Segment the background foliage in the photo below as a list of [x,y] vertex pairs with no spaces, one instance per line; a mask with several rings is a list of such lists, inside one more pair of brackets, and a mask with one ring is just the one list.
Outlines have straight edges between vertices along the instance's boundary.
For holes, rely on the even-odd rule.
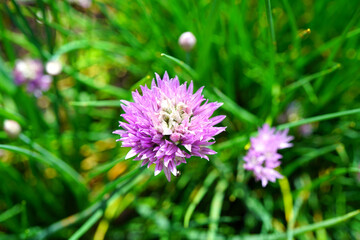
[[[359,114],[360,13],[358,1],[296,1],[282,0],[266,1],[249,0],[149,1],[96,0],[87,10],[74,3],[48,0],[24,1],[11,0],[0,4],[0,122],[12,118],[21,124],[23,131],[17,139],[9,139],[4,131],[0,130],[0,239],[254,239],[360,239],[359,194],[360,135]],[[162,75],[166,69],[170,76],[178,75],[181,82],[193,80],[196,87],[206,86],[205,96],[212,101],[224,102],[223,107],[216,113],[228,115],[221,125],[227,126],[227,131],[218,136],[214,149],[219,152],[208,161],[194,157],[179,168],[182,175],[168,183],[164,175],[152,176],[153,170],[139,168],[139,163],[123,159],[129,149],[122,149],[111,132],[117,128],[121,112],[119,99],[131,100],[131,91],[152,80],[155,71]],[[242,166],[250,135],[264,122],[283,128],[290,127],[290,133],[295,136],[293,148],[282,151],[284,157],[280,171],[286,178],[263,188]],[[51,89],[40,98],[35,98],[14,85],[11,72],[16,59],[27,57],[37,58],[45,62],[58,57],[63,64],[63,72],[56,77]],[[178,37],[185,31],[192,31],[197,38],[197,46],[188,54],[177,45]],[[304,126],[312,130],[304,133]]]

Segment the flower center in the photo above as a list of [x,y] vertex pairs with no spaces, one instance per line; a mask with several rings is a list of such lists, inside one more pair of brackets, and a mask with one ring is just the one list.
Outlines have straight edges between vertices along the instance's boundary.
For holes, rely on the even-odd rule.
[[170,139],[175,143],[179,141],[182,133],[187,130],[187,124],[190,120],[192,113],[191,109],[183,102],[177,102],[176,99],[165,98],[158,102],[160,108],[157,114],[158,117],[155,119],[154,125],[157,131],[161,133],[165,136],[170,136]]

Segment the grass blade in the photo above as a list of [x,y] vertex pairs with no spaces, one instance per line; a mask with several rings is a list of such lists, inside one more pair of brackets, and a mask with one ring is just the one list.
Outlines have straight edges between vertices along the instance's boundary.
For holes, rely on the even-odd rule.
[[356,114],[360,113],[360,108],[355,109],[349,110],[326,114],[309,118],[298,120],[300,121],[292,122],[280,125],[276,128],[279,130],[282,130],[299,126],[310,123],[315,122],[327,120],[344,116],[349,115]]
[[105,185],[105,186],[101,192],[96,196],[94,202],[98,201],[104,197],[104,195],[116,189],[120,184],[126,185],[126,183],[131,182],[135,177],[136,176],[141,176],[141,174],[140,173],[145,169],[143,168],[137,168],[133,170],[125,175],[120,177],[113,181]]
[[265,0],[266,11],[267,19],[269,25],[271,41],[274,48],[274,52],[276,52],[277,44],[275,35],[275,31],[274,26],[272,14],[271,4],[270,0]]
[[135,91],[137,89],[141,86],[145,86],[145,85],[147,82],[150,86],[151,82],[151,77],[148,75],[146,76],[134,84],[130,89],[131,91]]
[[341,67],[341,65],[340,64],[336,64],[331,67],[322,71],[313,74],[300,79],[297,81],[285,87],[284,90],[285,92],[289,92],[294,90],[295,89],[304,85],[309,82],[314,80],[320,77],[324,76],[333,72]]
[[[299,58],[298,63],[297,61],[296,66],[297,68],[301,68],[303,67],[318,56],[330,48],[336,46],[336,45],[341,43],[342,39],[341,40],[341,36],[340,36],[333,39],[314,49],[314,51],[308,55],[303,57],[304,58]],[[357,28],[347,33],[345,38],[348,39],[358,36],[360,33],[360,28]]]
[[75,102],[70,102],[70,105],[78,107],[120,107],[120,101],[118,100],[100,100],[98,101],[83,101],[79,102],[73,101]]
[[[325,64],[325,68],[327,68],[331,63],[335,57],[339,50],[341,45],[344,43],[347,34],[353,25],[357,23],[357,19],[359,18],[360,14],[360,8],[358,8],[352,17],[350,21],[344,29],[340,37],[340,39],[339,41],[332,50],[329,57],[328,57],[326,62]],[[315,83],[315,89],[317,90],[321,87],[324,77],[325,76],[321,76]]]
[[67,74],[71,76],[78,81],[88,86],[101,91],[106,92],[120,98],[124,99],[128,99],[130,98],[130,94],[127,90],[117,87],[97,82],[92,78],[84,75],[76,71],[72,68],[69,66],[64,66],[63,71]]
[[[37,161],[43,164],[48,165],[52,167],[57,170],[60,175],[64,177],[64,178],[72,188],[70,189],[76,189],[75,193],[80,194],[81,194],[86,191],[86,186],[81,183],[83,178],[79,175],[70,167],[65,163],[59,163],[59,161],[54,161],[54,159],[43,156],[38,153],[20,147],[8,145],[0,144],[0,149],[8,150],[9,151],[22,154],[32,158]],[[80,192],[77,191],[80,190]]]
[[[257,125],[260,121],[257,117],[240,106],[228,97],[218,89],[214,87],[214,91],[218,96],[217,100],[224,103],[224,104],[222,108],[226,110],[230,113],[232,114],[239,119],[253,125]],[[205,91],[208,96],[210,94],[206,91]]]
[[184,226],[185,228],[189,227],[189,222],[192,215],[196,207],[200,202],[205,195],[208,190],[210,186],[215,180],[218,177],[218,173],[214,170],[210,173],[209,173],[205,179],[203,184],[196,194],[186,211],[184,219]]
[[24,210],[23,206],[25,205],[22,204],[18,204],[14,206],[1,214],[0,215],[0,223],[5,221],[20,213]]
[[176,58],[171,56],[164,53],[161,53],[161,56],[165,57],[165,58],[170,60],[175,63],[181,67],[195,80],[199,79],[198,78],[198,74],[188,65],[182,61]]
[[[301,190],[309,190],[314,189],[321,185],[324,182],[328,181],[332,181],[334,178],[334,177],[350,173],[360,173],[360,168],[338,168],[334,170],[327,174],[315,179],[315,180],[307,185],[302,189]],[[295,192],[297,195],[300,190],[296,191]]]
[[62,55],[76,50],[93,48],[94,49],[102,50],[108,52],[112,52],[112,53],[116,52],[121,53],[128,52],[129,50],[128,48],[110,42],[102,41],[92,41],[86,39],[82,40],[73,41],[63,45],[54,53],[53,58],[58,58]]
[[319,149],[315,149],[312,151],[310,151],[301,157],[286,165],[286,166],[282,172],[282,174],[286,176],[290,176],[297,168],[314,159],[327,153],[334,151],[338,146],[338,144],[334,144],[336,145],[332,145],[324,147]]
[[307,232],[312,231],[323,228],[327,228],[344,222],[354,217],[360,213],[360,210],[356,210],[342,216],[336,217],[326,220],[320,222],[305,226],[297,228],[293,231],[294,236],[302,234]]
[[[338,224],[343,223],[352,218],[356,216],[360,213],[360,210],[356,210],[342,216],[336,217],[330,219],[300,227],[293,230],[293,236],[297,236],[303,234],[307,232],[314,231],[318,229],[324,228],[328,228]],[[249,236],[236,236],[228,239],[235,240],[265,240],[263,239],[270,240],[282,240],[287,238],[287,233],[274,233],[276,234],[272,234],[264,235],[264,234]]]
[[58,158],[51,153],[47,150],[38,144],[34,142],[24,134],[20,134],[20,139],[25,143],[29,145],[44,156],[45,162],[46,162],[52,166],[54,166],[62,175],[67,176],[74,182],[75,182],[84,189],[86,187],[81,183],[85,182],[82,176],[78,173],[70,166],[65,162],[59,158]]
[[228,186],[228,183],[226,179],[221,179],[218,183],[216,187],[214,196],[211,203],[210,210],[210,219],[211,223],[209,225],[208,234],[207,239],[209,240],[216,239],[216,234],[218,227],[222,207],[224,198],[225,192]]
[[9,111],[4,108],[0,108],[0,116],[4,117],[6,119],[10,119],[14,120],[18,122],[23,126],[27,125],[26,124],[26,120],[20,115],[16,113],[12,112]]
[[108,171],[109,170],[117,164],[125,160],[125,157],[124,157],[117,159],[111,162],[103,164],[95,168],[90,172],[89,171],[87,180],[88,181],[101,174]]
[[7,67],[6,69],[6,65],[1,56],[0,57],[0,89],[2,89],[2,90],[10,95],[12,95],[15,93],[16,89],[16,88],[13,82],[11,73]]
[[285,176],[281,179],[279,179],[280,190],[281,190],[283,201],[285,214],[285,218],[288,223],[291,218],[291,217],[293,214],[293,200],[290,187],[290,184],[287,178]]
[[244,136],[245,135],[241,135],[239,136],[233,137],[229,140],[219,143],[215,143],[217,144],[213,145],[213,150],[217,151],[218,152],[224,149],[226,149],[230,148],[234,146],[238,146],[237,147],[244,145],[244,147],[247,141],[248,141],[248,137]]
[[103,210],[101,209],[99,209],[74,233],[69,239],[70,240],[77,240],[87,232],[102,216],[103,214]]

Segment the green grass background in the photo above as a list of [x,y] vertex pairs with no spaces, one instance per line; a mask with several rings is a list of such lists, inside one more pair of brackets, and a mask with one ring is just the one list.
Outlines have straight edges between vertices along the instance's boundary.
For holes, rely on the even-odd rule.
[[[25,4],[13,0],[0,3],[0,122],[12,118],[21,124],[23,130],[18,139],[9,139],[4,131],[0,129],[0,239],[277,239],[360,239],[359,193],[360,135],[360,70],[360,5],[359,1],[319,0],[315,1],[263,0],[216,0],[152,1],[96,0],[88,10],[64,1],[43,0],[29,1]],[[182,174],[168,183],[163,173],[154,178],[153,169],[139,168],[139,163],[123,159],[129,149],[122,149],[111,132],[118,128],[121,112],[119,99],[131,100],[131,91],[152,80],[155,71],[161,75],[167,70],[171,77],[177,75],[181,82],[193,80],[196,88],[205,86],[205,98],[225,103],[216,113],[228,115],[221,125],[227,126],[227,131],[218,136],[213,147],[219,153],[208,160],[193,158],[179,168]],[[281,152],[284,156],[280,171],[286,178],[263,188],[242,166],[250,136],[265,122],[282,129],[290,126],[290,134],[295,136],[294,147]],[[38,100],[14,85],[11,73],[17,58],[37,58],[43,61],[59,58],[64,65],[63,72],[55,77],[51,90]],[[185,31],[192,31],[198,40],[195,48],[188,54],[178,46],[178,37]],[[310,136],[302,136],[300,126],[304,124],[311,124],[313,131]]]

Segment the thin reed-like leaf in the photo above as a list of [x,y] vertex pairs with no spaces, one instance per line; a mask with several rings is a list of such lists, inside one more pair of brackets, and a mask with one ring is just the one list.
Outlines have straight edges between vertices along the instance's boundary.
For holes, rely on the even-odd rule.
[[215,170],[211,172],[210,172],[205,179],[203,184],[194,197],[191,202],[185,213],[184,222],[184,226],[185,228],[189,227],[189,223],[192,215],[196,207],[200,202],[209,189],[210,186],[215,180],[218,176],[218,174]]
[[164,53],[163,53],[160,55],[171,61],[175,63],[181,67],[195,80],[199,79],[198,78],[198,76],[196,72],[188,65],[182,61],[176,58],[171,56]]
[[97,101],[88,101],[74,102],[70,102],[70,105],[78,107],[120,107],[120,101],[118,100],[99,100]]
[[81,227],[68,239],[71,240],[77,240],[85,234],[103,215],[103,211],[102,209],[98,209]]
[[277,129],[282,130],[287,128],[291,128],[314,122],[323,121],[344,116],[356,114],[360,113],[360,108],[356,109],[355,109],[337,112],[335,113],[331,113],[313,117],[304,119],[294,122],[292,122],[284,124],[277,126]]
[[209,223],[209,226],[207,239],[209,240],[216,239],[216,233],[218,229],[218,224],[221,214],[222,207],[224,198],[225,192],[228,186],[228,184],[227,180],[223,179],[221,179],[218,183],[215,189],[215,193],[212,200],[210,207],[210,219],[214,222]]

